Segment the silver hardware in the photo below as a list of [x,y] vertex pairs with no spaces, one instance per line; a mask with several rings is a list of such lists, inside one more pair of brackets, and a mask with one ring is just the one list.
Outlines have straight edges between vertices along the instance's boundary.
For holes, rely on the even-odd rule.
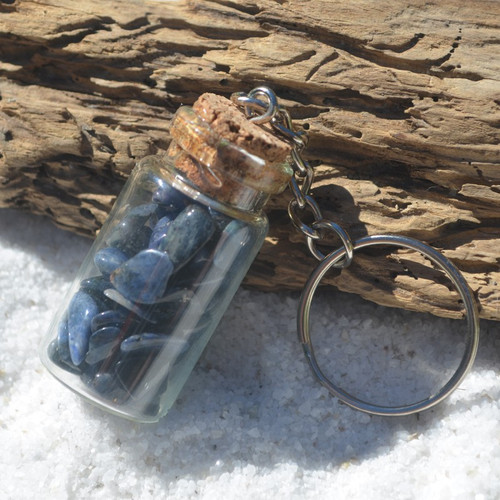
[[[316,240],[321,237],[320,233],[315,229],[301,221],[301,220],[297,213],[297,208],[300,208],[299,201],[296,199],[292,199],[289,204],[288,209],[288,213],[291,220],[294,226],[305,235],[309,238]],[[322,220],[321,212],[315,200],[310,195],[306,195],[304,198],[306,205],[310,207],[315,217],[315,222]]]
[[[339,225],[331,221],[323,220],[312,222],[312,228],[318,230],[316,229],[330,230],[337,234],[341,240],[345,250],[345,258],[340,261],[335,263],[332,267],[343,268],[348,267],[352,261],[354,253],[354,247],[351,239],[348,233]],[[307,238],[307,244],[310,251],[318,260],[322,261],[327,257],[316,248],[316,241],[312,238]]]
[[[259,124],[269,123],[278,134],[292,145],[291,159],[294,173],[290,185],[293,197],[288,206],[288,214],[294,226],[306,236],[309,250],[320,262],[310,276],[304,288],[299,304],[297,323],[299,337],[306,357],[316,377],[330,392],[348,405],[363,412],[376,415],[393,416],[407,415],[429,409],[440,402],[456,389],[470,369],[476,356],[479,339],[479,319],[477,306],[465,279],[457,268],[439,252],[422,242],[408,237],[389,235],[381,235],[369,236],[353,242],[347,232],[337,223],[323,218],[319,207],[310,192],[314,177],[314,171],[308,162],[303,159],[301,152],[309,142],[306,131],[295,132],[289,112],[279,104],[274,92],[266,87],[258,87],[247,94],[241,93],[233,94],[231,98],[234,103],[244,108],[246,116],[252,121]],[[462,360],[454,374],[440,390],[423,400],[412,404],[397,407],[375,405],[355,397],[342,389],[323,374],[317,362],[311,338],[309,321],[311,304],[317,288],[323,277],[331,267],[341,269],[349,266],[353,258],[355,250],[376,245],[387,245],[415,250],[431,261],[447,275],[460,295],[465,308],[467,323],[466,347]],[[328,230],[333,232],[341,239],[342,247],[325,255],[316,248]],[[314,217],[313,223],[306,224],[299,215],[299,210],[304,212],[306,208],[310,208]]]
[[310,276],[304,288],[300,301],[297,322],[299,337],[306,357],[315,375],[324,386],[334,395],[350,406],[365,413],[387,416],[398,416],[407,415],[429,409],[440,402],[456,389],[471,368],[476,355],[479,339],[479,323],[477,307],[466,282],[462,275],[454,265],[440,253],[431,247],[417,240],[407,237],[387,235],[379,235],[362,238],[354,243],[354,250],[376,245],[390,245],[415,250],[425,256],[440,268],[448,277],[459,292],[465,308],[467,320],[467,333],[465,350],[462,360],[454,374],[442,388],[434,394],[423,400],[412,404],[396,407],[375,405],[359,399],[343,390],[339,386],[324,375],[317,363],[311,338],[309,321],[311,304],[317,287],[322,279],[331,267],[335,267],[338,262],[347,255],[345,248],[341,248],[329,254],[316,268]]

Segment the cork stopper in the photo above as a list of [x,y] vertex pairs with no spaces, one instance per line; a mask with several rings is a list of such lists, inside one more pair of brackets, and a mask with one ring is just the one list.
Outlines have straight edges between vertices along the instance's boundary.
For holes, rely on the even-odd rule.
[[257,204],[265,203],[270,194],[279,193],[287,186],[292,174],[292,168],[285,162],[291,150],[290,145],[263,128],[249,121],[238,107],[226,98],[213,94],[203,94],[192,107],[181,107],[175,115],[170,129],[173,140],[168,152],[177,170],[203,193],[215,198],[220,202],[247,209],[252,205],[252,197],[258,198]]
[[217,134],[247,151],[263,159],[269,164],[284,163],[291,150],[290,145],[268,131],[251,122],[236,105],[224,97],[215,94],[205,93],[194,103],[193,109]]

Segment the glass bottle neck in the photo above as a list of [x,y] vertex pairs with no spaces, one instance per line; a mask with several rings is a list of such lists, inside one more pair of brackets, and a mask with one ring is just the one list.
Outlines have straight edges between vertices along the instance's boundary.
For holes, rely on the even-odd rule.
[[171,126],[172,142],[167,153],[170,164],[182,181],[196,190],[218,202],[244,212],[259,212],[267,202],[271,194],[281,192],[286,186],[291,176],[291,167],[287,164],[269,164],[263,159],[222,138],[211,129],[209,124],[202,120],[191,108],[181,107],[175,115]]

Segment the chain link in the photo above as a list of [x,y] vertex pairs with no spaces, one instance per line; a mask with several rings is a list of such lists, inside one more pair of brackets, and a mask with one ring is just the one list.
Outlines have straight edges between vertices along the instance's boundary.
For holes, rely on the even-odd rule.
[[[314,177],[312,167],[300,154],[306,146],[308,138],[306,132],[294,132],[289,112],[279,104],[274,93],[266,87],[260,87],[251,91],[248,95],[240,93],[232,96],[234,102],[243,108],[249,120],[259,124],[269,123],[278,134],[290,142],[293,148],[291,155],[293,171],[290,187],[294,196],[288,205],[288,213],[294,226],[306,236],[309,250],[321,262],[313,271],[304,288],[300,299],[297,322],[299,337],[307,359],[316,377],[331,393],[350,406],[366,413],[386,416],[407,415],[431,408],[445,398],[459,385],[472,365],[476,355],[479,338],[479,318],[477,306],[470,290],[464,278],[451,262],[431,247],[417,240],[403,236],[379,235],[365,237],[353,243],[347,232],[335,222],[323,218],[318,204],[310,193]],[[342,269],[350,265],[355,250],[374,245],[390,245],[417,251],[445,273],[457,290],[465,307],[468,324],[464,355],[456,371],[444,386],[427,398],[414,403],[400,406],[384,406],[356,398],[333,381],[329,380],[321,370],[316,359],[311,338],[310,323],[311,305],[317,288],[326,273],[332,268]],[[325,256],[316,246],[322,241],[327,231],[333,232],[341,241],[343,246]],[[314,219],[312,223],[306,224],[303,218],[307,210],[311,211]]]
[[[267,87],[258,87],[246,94],[242,92],[235,93],[231,96],[231,100],[243,109],[249,120],[258,124],[270,123],[274,130],[292,145],[291,157],[293,172],[289,185],[294,197],[290,201],[288,207],[288,214],[295,228],[306,236],[309,250],[316,259],[323,260],[326,256],[317,249],[316,243],[323,239],[326,231],[331,231],[339,237],[344,247],[346,256],[334,266],[341,268],[347,267],[351,263],[353,255],[353,243],[347,232],[334,222],[324,219],[317,203],[310,193],[314,178],[314,171],[310,164],[302,156],[302,152],[308,144],[308,134],[304,131],[294,131],[291,116],[284,106],[280,105],[276,96],[272,90]],[[314,218],[312,223],[307,224],[303,221],[308,208],[312,212]]]

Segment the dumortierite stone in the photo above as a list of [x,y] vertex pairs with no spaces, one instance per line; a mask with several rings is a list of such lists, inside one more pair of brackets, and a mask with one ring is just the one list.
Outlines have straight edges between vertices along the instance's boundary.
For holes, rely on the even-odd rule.
[[60,359],[66,363],[71,362],[69,347],[69,340],[68,327],[67,314],[65,314],[61,320],[58,327],[57,345],[57,349]]
[[108,247],[100,250],[95,254],[94,258],[94,262],[96,266],[103,275],[109,275],[118,267],[122,264],[128,259],[127,255],[117,248],[113,247]]
[[74,365],[78,366],[84,361],[88,348],[91,331],[91,320],[99,311],[95,301],[86,293],[82,291],[78,291],[73,297],[70,303],[68,313],[68,330],[69,348],[71,359]]
[[165,291],[167,283],[173,271],[173,265],[169,257],[166,253],[152,249],[148,249],[140,252],[114,271],[111,276],[111,281],[115,287],[125,298],[135,302],[150,304],[162,297]]
[[82,280],[80,284],[80,290],[85,292],[94,297],[94,295],[101,297],[104,291],[105,290],[111,287],[109,277],[101,276],[94,276],[89,278]]
[[112,373],[96,371],[99,370],[99,365],[95,364],[90,367],[87,371],[83,373],[81,377],[83,382],[101,395],[119,404],[125,401],[128,395],[127,392]]
[[152,198],[153,202],[166,206],[169,206],[173,208],[180,208],[185,206],[187,201],[187,197],[182,193],[174,188],[164,181],[159,181],[159,185]]
[[126,317],[126,313],[122,310],[108,310],[95,315],[91,322],[91,327],[92,333],[94,333],[102,328],[109,326],[113,326],[118,327],[125,321]]
[[81,373],[80,367],[74,366],[71,360],[67,361],[61,359],[59,351],[57,339],[55,339],[49,344],[47,352],[49,357],[52,362],[61,368],[65,370],[75,374],[80,375]]
[[156,213],[158,207],[156,203],[148,203],[150,204],[145,204],[134,207],[127,212],[127,216],[141,217],[143,218],[143,223],[146,223],[151,216]]
[[144,369],[153,361],[153,356],[159,351],[155,351],[152,357],[151,353],[127,353],[118,361],[114,367],[114,374],[116,378],[116,384],[125,388],[128,392],[140,382],[140,378],[148,371]]
[[116,384],[113,375],[103,372],[105,373],[97,373],[92,379],[90,383],[95,390],[101,394],[105,395],[109,395],[112,390],[116,389]]
[[186,289],[173,288],[169,286],[166,294],[153,305],[149,312],[149,320],[153,323],[149,326],[149,330],[155,333],[161,332],[166,333],[170,331],[171,326],[170,324],[174,317],[178,317],[186,307],[193,296],[193,291]]
[[85,360],[88,364],[95,364],[107,358],[112,352],[114,346],[118,344],[120,333],[121,333],[120,328],[109,326],[101,329],[92,334],[89,340],[89,345],[87,354]]
[[116,310],[109,310],[98,314],[92,319],[91,324],[91,329],[93,333],[102,328],[108,326],[114,326],[118,327],[124,322],[126,318],[126,314],[122,311]]
[[210,243],[202,247],[187,264],[176,273],[172,280],[172,285],[173,285],[179,288],[186,288],[195,289],[200,283],[210,267],[212,260],[213,247]]
[[215,225],[207,210],[198,205],[188,205],[169,225],[165,236],[159,243],[159,250],[167,252],[175,268],[180,267],[192,258],[196,253],[211,237],[215,230]]
[[122,341],[120,347],[121,351],[129,353],[134,352],[155,351],[162,348],[168,340],[168,336],[151,333],[145,333],[138,335],[134,335]]
[[129,256],[131,256],[148,247],[152,231],[149,227],[145,225],[150,216],[143,215],[134,215],[133,213],[124,217],[118,225],[114,227],[106,241],[109,246],[118,248]]
[[175,217],[167,215],[159,219],[157,223],[154,227],[152,233],[149,243],[149,248],[158,249],[159,243],[166,235],[168,227],[174,218]]
[[126,324],[131,320],[135,323],[140,318],[149,321],[153,321],[151,311],[155,308],[148,304],[146,305],[132,302],[132,301],[126,298],[114,288],[111,288],[104,291],[105,296],[113,303],[115,307],[120,307],[124,311],[128,311]]
[[113,308],[113,303],[104,295],[104,291],[112,287],[112,286],[109,280],[109,276],[95,276],[82,280],[80,284],[80,291],[85,292],[93,298],[97,305],[100,311],[108,310]]

